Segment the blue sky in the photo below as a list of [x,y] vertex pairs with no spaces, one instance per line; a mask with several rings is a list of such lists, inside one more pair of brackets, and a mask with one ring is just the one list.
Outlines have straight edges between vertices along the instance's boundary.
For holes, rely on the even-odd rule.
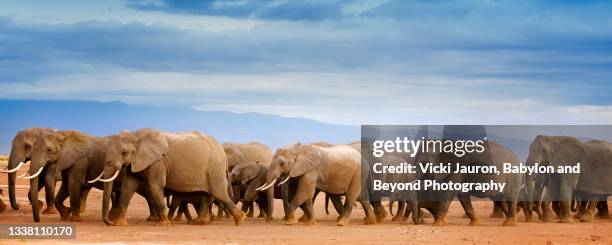
[[253,112],[304,117],[332,123],[353,124],[610,124],[612,120],[612,1],[401,1],[397,0],[341,1],[111,1],[3,1],[0,16],[0,99],[55,99],[109,101],[117,100],[136,105],[181,106],[205,110],[224,110],[238,112]]

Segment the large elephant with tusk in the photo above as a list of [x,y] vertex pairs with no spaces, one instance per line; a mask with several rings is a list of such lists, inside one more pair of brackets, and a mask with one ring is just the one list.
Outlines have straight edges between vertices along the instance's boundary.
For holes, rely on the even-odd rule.
[[[37,201],[37,193],[38,183],[37,179],[39,174],[48,166],[53,166],[54,175],[62,175],[62,184],[55,200],[55,207],[59,210],[63,220],[77,221],[81,220],[80,213],[84,211],[87,195],[90,189],[94,187],[99,189],[103,189],[103,182],[98,182],[102,177],[109,137],[96,137],[85,134],[78,131],[68,130],[67,131],[47,132],[39,134],[32,148],[32,163],[30,169],[30,176],[24,178],[31,178],[30,187],[30,198]],[[39,208],[37,202],[33,202],[33,216],[35,221],[39,222],[38,212]],[[116,181],[113,188],[118,196],[121,185],[121,181]],[[63,201],[69,197],[70,199],[70,208],[64,206]],[[143,188],[139,193],[149,200]],[[154,216],[152,213],[150,218]]]
[[[277,185],[282,185],[291,178],[297,179],[297,190],[289,204],[286,215],[286,224],[294,224],[299,221],[294,215],[296,208],[303,205],[307,217],[306,224],[316,224],[313,206],[313,198],[317,189],[330,195],[345,195],[345,201],[342,212],[337,222],[339,226],[348,225],[350,214],[355,203],[360,198],[361,188],[361,154],[351,146],[339,145],[328,147],[323,147],[311,144],[297,144],[278,149],[275,154],[266,177],[266,183],[256,190],[263,191],[273,186],[279,177],[285,178]],[[366,214],[366,224],[372,224],[376,223],[372,207],[369,202],[360,201]]]
[[[19,206],[16,200],[15,192],[15,188],[17,176],[17,171],[30,163],[31,159],[32,147],[38,135],[44,132],[51,132],[55,131],[54,129],[44,128],[30,128],[19,131],[15,136],[12,141],[11,149],[7,169],[0,171],[4,173],[8,173],[8,188],[10,203],[11,207],[15,210],[19,210]],[[55,186],[46,185],[47,174],[46,176],[47,171],[42,175],[46,178],[39,178],[39,188],[45,187],[47,208],[42,213],[54,213],[56,212],[53,206],[53,203]],[[54,177],[49,174],[48,178]]]
[[[166,205],[164,201],[164,190],[183,193],[200,193],[211,196],[222,203],[232,213],[236,226],[245,221],[246,214],[237,208],[230,197],[230,184],[228,180],[226,156],[221,145],[213,137],[195,132],[176,134],[150,129],[142,129],[134,132],[123,132],[111,138],[107,151],[103,177],[100,181],[105,181],[102,212],[104,221],[107,225],[127,225],[126,212],[131,198],[135,190],[142,186],[148,187],[155,212],[160,215],[158,225],[166,225],[171,224],[166,214]],[[114,221],[109,220],[109,205],[113,180],[118,177],[124,167],[130,169],[123,172],[124,178],[119,201],[119,217]],[[200,206],[200,213],[193,223],[200,224],[206,224],[210,222],[209,209]]]

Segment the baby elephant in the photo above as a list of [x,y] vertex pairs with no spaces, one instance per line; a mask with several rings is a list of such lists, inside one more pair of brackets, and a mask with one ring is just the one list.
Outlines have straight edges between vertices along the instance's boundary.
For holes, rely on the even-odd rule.
[[256,202],[260,208],[260,212],[264,212],[264,217],[267,219],[272,216],[269,212],[268,205],[268,197],[266,192],[260,192],[255,189],[265,183],[265,179],[267,171],[267,167],[258,162],[247,162],[236,165],[232,170],[229,176],[231,184],[235,187],[239,186],[242,187],[240,192],[238,193],[240,196],[235,198],[242,200],[245,203],[251,203]]

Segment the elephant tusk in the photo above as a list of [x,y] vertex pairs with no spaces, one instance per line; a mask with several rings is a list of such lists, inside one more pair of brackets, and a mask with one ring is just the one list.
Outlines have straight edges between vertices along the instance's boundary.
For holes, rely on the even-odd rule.
[[117,170],[111,178],[107,179],[100,179],[97,181],[106,182],[104,183],[109,182],[110,182],[114,180],[119,174],[120,170]]
[[24,179],[31,179],[37,177],[42,171],[44,167],[45,166],[41,167],[40,167],[38,171],[32,175],[30,176],[26,176],[22,178]]
[[262,188],[266,186],[266,183],[263,184],[263,185],[255,189],[258,191],[262,189]]
[[274,179],[271,183],[267,185],[260,189],[259,190],[259,191],[263,191],[274,185],[275,182],[276,184],[276,179]]
[[20,162],[15,168],[8,170],[0,170],[1,172],[6,173],[11,173],[15,172],[25,164],[24,162]]
[[103,171],[99,176],[92,180],[86,181],[91,184],[96,182],[102,178],[104,173]]
[[289,180],[290,176],[287,176],[286,178],[277,185],[277,187],[280,186]]

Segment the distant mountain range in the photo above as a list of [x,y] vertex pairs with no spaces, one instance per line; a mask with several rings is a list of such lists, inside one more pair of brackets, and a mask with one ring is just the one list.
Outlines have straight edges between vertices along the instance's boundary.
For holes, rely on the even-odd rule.
[[333,143],[348,143],[360,139],[360,126],[338,125],[302,118],[286,117],[256,113],[236,113],[224,111],[200,111],[188,108],[169,107],[136,106],[118,102],[51,101],[47,100],[0,100],[0,112],[2,119],[0,123],[0,154],[9,154],[12,139],[19,130],[32,127],[47,127],[61,129],[76,129],[92,135],[102,136],[115,134],[124,129],[133,130],[141,128],[156,128],[173,132],[196,130],[213,136],[221,142],[229,141],[238,142],[260,141],[273,149],[296,142],[302,142],[327,141]]

